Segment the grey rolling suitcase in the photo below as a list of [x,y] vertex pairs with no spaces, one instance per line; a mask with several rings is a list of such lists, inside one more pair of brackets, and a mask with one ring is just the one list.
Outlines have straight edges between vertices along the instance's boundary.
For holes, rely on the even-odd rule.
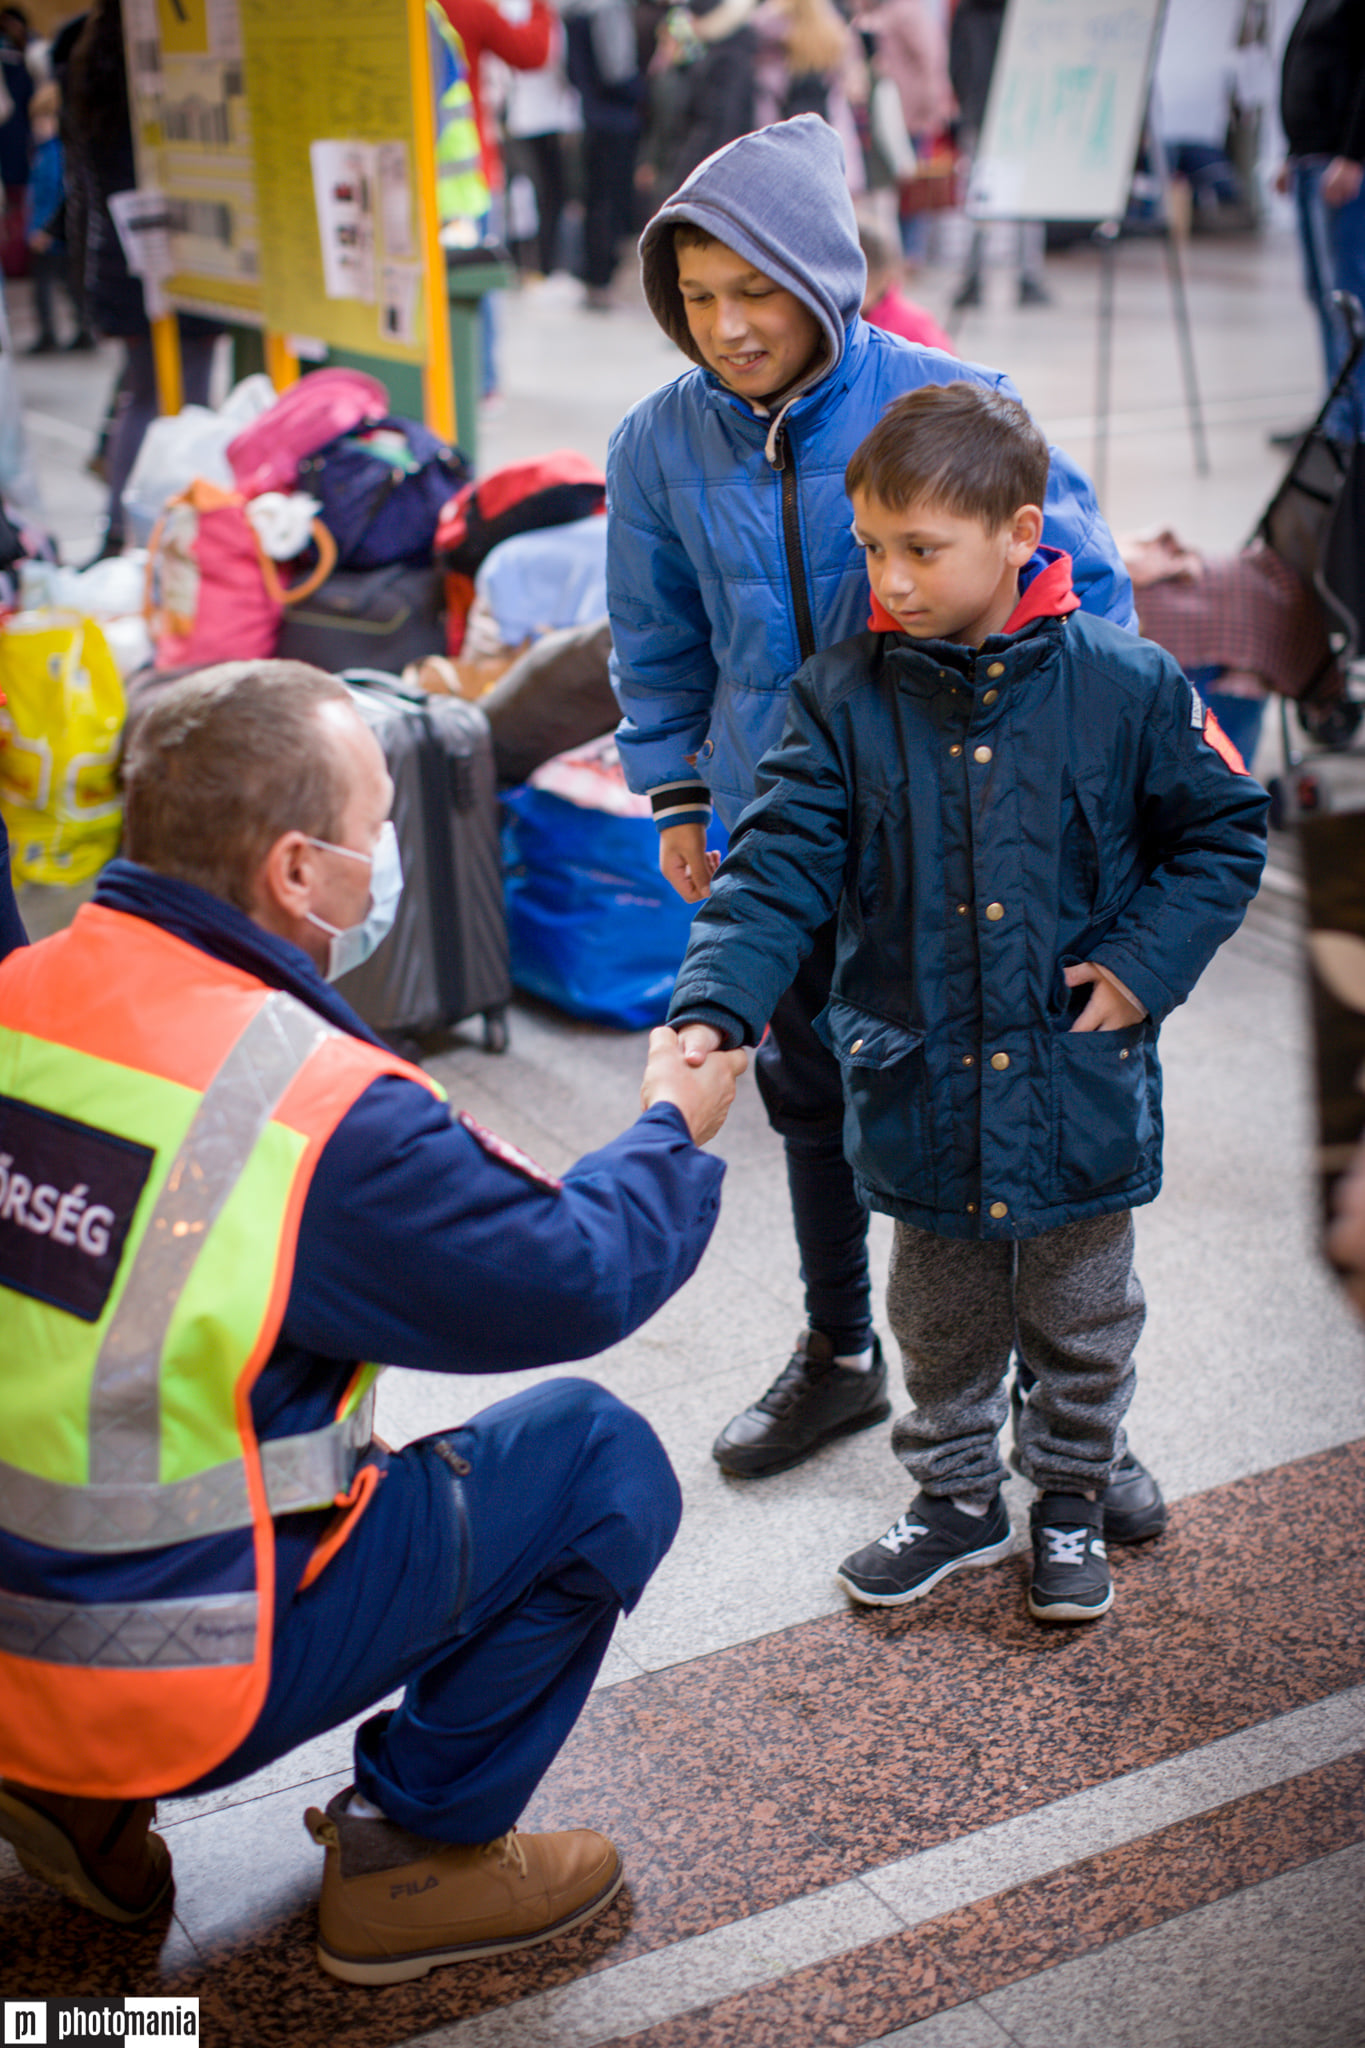
[[338,980],[337,989],[378,1035],[399,1043],[420,1038],[482,1013],[486,1048],[500,1053],[507,1045],[506,1011],[511,987],[500,850],[498,798],[488,722],[478,707],[459,699],[409,692],[391,675],[355,670],[342,673],[358,709],[378,738],[396,788],[393,813],[405,882],[394,926],[370,959]]

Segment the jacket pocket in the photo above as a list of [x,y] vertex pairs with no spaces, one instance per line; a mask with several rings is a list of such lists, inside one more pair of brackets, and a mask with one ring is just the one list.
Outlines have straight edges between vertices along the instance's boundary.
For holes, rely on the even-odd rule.
[[893,1195],[913,1192],[918,1199],[931,1200],[931,1132],[923,1032],[880,1017],[835,998],[816,1021],[816,1029],[839,1061],[845,1100],[845,1148],[856,1171],[872,1185]]
[[1064,1030],[1054,1036],[1052,1048],[1052,1108],[1056,1185],[1062,1194],[1080,1195],[1107,1190],[1135,1176],[1147,1163],[1156,1137],[1149,1075],[1150,1025],[1146,1020],[1114,1031],[1079,1032]]

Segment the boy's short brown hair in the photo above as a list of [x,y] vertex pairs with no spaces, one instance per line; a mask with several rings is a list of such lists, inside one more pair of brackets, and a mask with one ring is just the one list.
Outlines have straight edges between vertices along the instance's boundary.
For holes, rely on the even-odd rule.
[[922,502],[963,517],[978,518],[994,532],[1009,522],[1022,504],[1044,505],[1050,454],[1044,437],[1023,405],[994,389],[961,378],[946,385],[925,385],[894,400],[851,457],[844,476],[847,493],[861,492],[897,511]]
[[691,221],[685,219],[677,222],[672,229],[672,239],[675,253],[685,246],[691,246],[704,248],[716,245],[718,238],[701,226]]

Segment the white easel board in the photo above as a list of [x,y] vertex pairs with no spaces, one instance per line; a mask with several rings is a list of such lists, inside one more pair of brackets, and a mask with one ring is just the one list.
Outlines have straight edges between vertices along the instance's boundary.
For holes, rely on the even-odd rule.
[[969,181],[965,211],[978,219],[1103,221],[1123,218],[1138,153],[1166,0],[1008,0],[982,130]]

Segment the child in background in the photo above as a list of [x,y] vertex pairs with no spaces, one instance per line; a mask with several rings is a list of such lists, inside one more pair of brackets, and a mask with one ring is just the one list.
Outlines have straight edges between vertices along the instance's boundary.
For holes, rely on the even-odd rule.
[[887,1533],[844,1561],[837,1576],[853,1600],[876,1606],[913,1602],[955,1569],[997,1561],[1012,1549],[997,1437],[1009,1410],[1006,1376],[1014,1349],[1032,1382],[1015,1427],[1021,1471],[1036,1485],[1029,1612],[1043,1622],[1093,1621],[1112,1605],[1102,1500],[1123,1452],[1145,1301],[1133,1267],[1133,1208],[1159,1192],[1162,1134],[1157,1029],[1240,922],[1262,871],[1267,803],[1170,656],[1078,608],[1066,554],[1040,546],[1049,449],[1023,407],[999,390],[961,380],[897,398],[853,455],[845,476],[873,594],[870,630],[810,659],[791,682],[787,722],[693,929],[669,1014],[690,1059],[757,1040],[818,931],[837,914],[834,979],[820,1029],[842,1067],[846,1148],[862,1202],[896,1218],[887,1305],[915,1409],[893,1427],[892,1447],[921,1490]]
[[59,285],[70,301],[76,325],[75,336],[65,345],[72,351],[92,350],[96,344],[81,318],[80,303],[71,283],[64,231],[65,204],[63,154],[59,130],[60,93],[56,83],[48,82],[37,88],[30,103],[30,127],[33,147],[31,177],[27,197],[29,225],[27,237],[39,334],[26,353],[35,355],[55,352],[59,347],[55,319],[55,291]]
[[920,346],[939,349],[950,355],[958,354],[951,339],[926,310],[905,296],[900,289],[904,260],[887,235],[874,224],[859,221],[859,240],[867,265],[867,281],[861,311],[866,321]]

